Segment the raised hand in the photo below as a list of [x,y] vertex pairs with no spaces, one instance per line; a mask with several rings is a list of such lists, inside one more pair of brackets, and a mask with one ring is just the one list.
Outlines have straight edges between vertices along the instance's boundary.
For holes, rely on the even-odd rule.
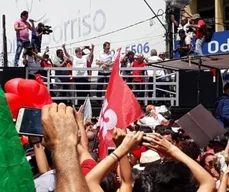
[[117,148],[122,142],[126,136],[126,130],[118,129],[120,128],[115,128],[113,132],[113,140],[116,145]]
[[173,148],[174,147],[176,146],[172,145],[169,141],[159,134],[156,134],[155,132],[155,134],[144,137],[143,140],[146,142],[143,142],[143,145],[148,148],[154,150],[155,150],[159,152],[165,153],[169,155],[170,155],[171,152]]
[[58,106],[56,103],[52,103],[54,104],[44,106],[42,109],[42,122],[44,130],[44,138],[45,146],[49,148],[53,148],[56,146],[62,145],[66,147],[69,146],[75,146],[77,145],[79,141],[78,130],[78,126],[75,119],[73,109],[72,107],[67,107],[65,104],[61,103]]
[[143,138],[144,132],[137,131],[139,132],[134,131],[133,132],[129,132],[124,139],[120,146],[121,148],[125,148],[128,152],[138,147],[138,146],[142,140]]

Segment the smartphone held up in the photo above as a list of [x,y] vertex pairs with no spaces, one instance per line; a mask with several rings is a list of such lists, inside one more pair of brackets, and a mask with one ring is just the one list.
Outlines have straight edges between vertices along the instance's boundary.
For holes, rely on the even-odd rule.
[[43,136],[43,129],[41,119],[41,109],[31,108],[20,108],[17,119],[16,124],[16,129],[19,134],[29,136]]

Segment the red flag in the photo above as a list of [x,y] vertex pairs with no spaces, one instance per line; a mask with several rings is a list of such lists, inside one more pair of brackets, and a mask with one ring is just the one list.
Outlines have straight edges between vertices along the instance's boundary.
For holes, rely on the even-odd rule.
[[42,79],[40,74],[36,74],[34,75],[37,82],[45,86],[45,84],[43,80],[44,79]]
[[44,105],[51,104],[53,102],[50,94],[40,74],[36,74],[34,75],[36,79],[36,80],[40,85],[40,89],[38,93],[37,92],[37,97],[38,99],[39,97],[40,101],[37,99],[35,103],[33,103],[33,106],[38,108],[42,108]]
[[112,139],[112,132],[115,127],[119,128],[124,129],[137,120],[143,115],[143,113],[140,106],[133,93],[125,82],[119,74],[119,67],[120,53],[121,49],[119,49],[113,68],[108,85],[104,102],[100,115],[99,122],[100,129],[99,133],[100,145],[99,152],[100,160],[107,156],[107,148],[113,146],[114,146]]

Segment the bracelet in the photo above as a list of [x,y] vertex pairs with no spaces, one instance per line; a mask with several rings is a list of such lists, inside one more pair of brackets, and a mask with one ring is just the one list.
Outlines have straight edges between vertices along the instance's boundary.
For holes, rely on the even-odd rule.
[[113,152],[114,153],[110,153],[112,154],[116,157],[119,162],[120,160],[120,159],[117,154]]
[[111,154],[109,155],[113,160],[117,161],[117,158],[111,155]]

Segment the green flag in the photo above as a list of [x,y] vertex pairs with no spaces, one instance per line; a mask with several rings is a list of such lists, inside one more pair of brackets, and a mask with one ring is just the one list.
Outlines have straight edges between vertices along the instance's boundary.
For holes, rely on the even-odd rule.
[[0,85],[0,192],[34,192],[35,190],[31,169],[29,164],[27,160],[22,146],[20,142],[19,137],[16,131],[8,105],[8,104],[4,93]]

